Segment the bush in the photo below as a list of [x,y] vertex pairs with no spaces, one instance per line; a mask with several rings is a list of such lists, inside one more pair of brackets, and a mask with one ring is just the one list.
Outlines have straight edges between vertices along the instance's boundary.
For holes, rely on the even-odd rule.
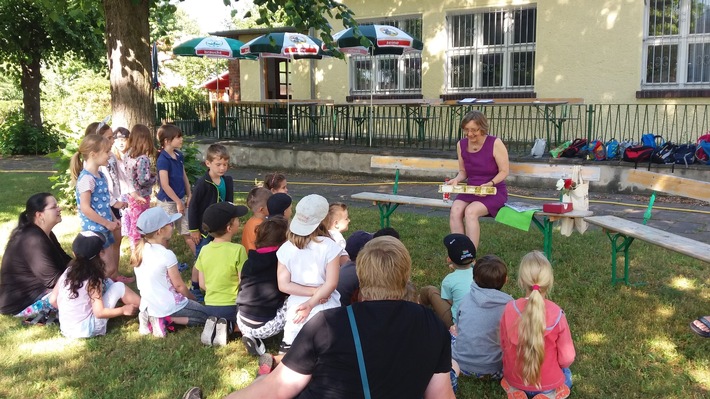
[[48,155],[55,160],[55,171],[54,175],[49,177],[49,180],[54,183],[52,189],[54,196],[63,208],[70,210],[76,209],[75,191],[74,186],[71,181],[70,164],[71,157],[78,151],[81,136],[75,135],[67,140],[66,145],[54,152]]
[[22,110],[13,110],[8,113],[4,121],[0,126],[0,155],[45,155],[60,148],[63,143],[62,135],[58,130],[55,125],[50,122],[44,122],[43,127],[39,128],[30,125],[29,123],[25,122]]
[[184,167],[191,186],[194,186],[196,180],[203,176],[206,170],[204,163],[202,154],[199,151],[196,144],[185,142],[181,150],[184,156]]

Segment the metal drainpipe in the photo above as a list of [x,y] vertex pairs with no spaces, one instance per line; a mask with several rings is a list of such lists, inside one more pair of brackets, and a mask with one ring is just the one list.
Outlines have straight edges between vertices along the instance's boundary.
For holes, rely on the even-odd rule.
[[[310,59],[309,62],[310,87],[310,98],[315,101],[316,96],[315,73],[315,59]],[[309,36],[314,37],[315,29],[313,28],[309,28]]]

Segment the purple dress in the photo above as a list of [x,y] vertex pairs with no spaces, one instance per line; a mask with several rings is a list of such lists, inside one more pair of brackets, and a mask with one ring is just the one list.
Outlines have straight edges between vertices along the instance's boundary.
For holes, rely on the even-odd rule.
[[[497,164],[493,155],[494,144],[496,137],[487,135],[482,147],[478,152],[472,153],[468,151],[468,138],[463,138],[459,143],[461,151],[461,155],[468,178],[466,184],[478,186],[490,182],[499,172]],[[469,203],[474,202],[480,202],[485,206],[492,217],[496,216],[498,212],[504,205],[508,198],[506,184],[502,181],[495,185],[497,191],[497,195],[480,196],[472,194],[460,194],[454,199]]]

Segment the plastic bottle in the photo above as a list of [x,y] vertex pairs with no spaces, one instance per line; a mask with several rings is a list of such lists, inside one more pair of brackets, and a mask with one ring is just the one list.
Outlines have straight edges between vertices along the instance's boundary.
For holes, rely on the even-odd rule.
[[[450,200],[450,193],[448,192],[444,192],[442,196],[444,202],[449,202]],[[449,185],[448,184],[450,180],[451,179],[447,178],[445,180],[445,185]]]

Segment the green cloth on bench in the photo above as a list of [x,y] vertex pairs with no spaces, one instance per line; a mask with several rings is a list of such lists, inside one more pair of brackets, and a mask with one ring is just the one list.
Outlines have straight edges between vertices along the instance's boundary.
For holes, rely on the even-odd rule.
[[499,211],[495,219],[498,222],[524,231],[528,231],[532,221],[532,219],[536,210],[527,210],[519,212],[507,206],[503,206]]

